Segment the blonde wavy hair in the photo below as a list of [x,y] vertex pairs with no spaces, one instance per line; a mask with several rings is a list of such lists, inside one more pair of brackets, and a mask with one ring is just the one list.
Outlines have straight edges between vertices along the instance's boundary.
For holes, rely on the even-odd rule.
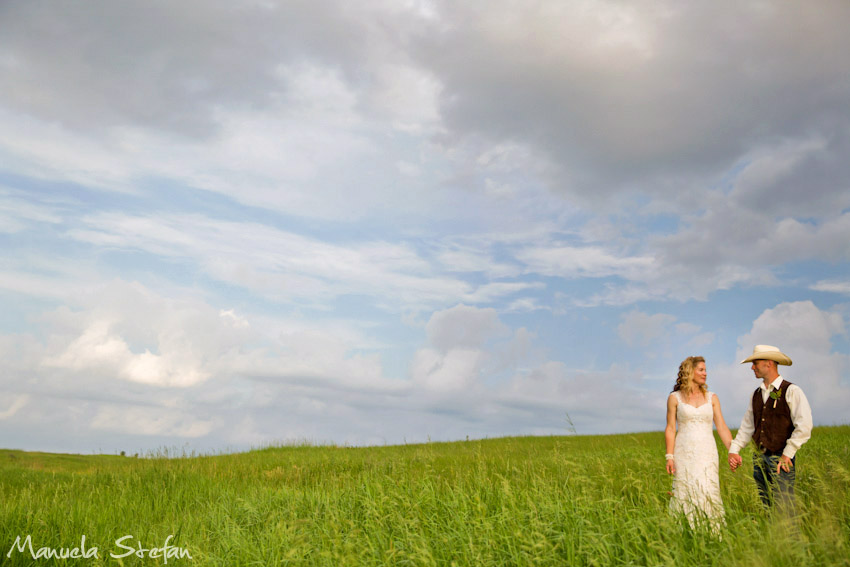
[[[692,389],[693,385],[694,367],[700,362],[704,363],[705,359],[701,356],[689,356],[679,365],[678,376],[673,391],[682,391],[688,394]],[[703,384],[699,386],[699,390],[705,395],[707,391],[707,386]]]

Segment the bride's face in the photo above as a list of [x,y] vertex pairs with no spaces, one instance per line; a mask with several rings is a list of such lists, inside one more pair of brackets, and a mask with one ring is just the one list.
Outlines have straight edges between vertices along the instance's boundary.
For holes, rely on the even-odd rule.
[[707,373],[706,366],[704,362],[700,362],[695,365],[694,369],[694,373],[693,380],[697,385],[701,386],[705,384],[707,379]]

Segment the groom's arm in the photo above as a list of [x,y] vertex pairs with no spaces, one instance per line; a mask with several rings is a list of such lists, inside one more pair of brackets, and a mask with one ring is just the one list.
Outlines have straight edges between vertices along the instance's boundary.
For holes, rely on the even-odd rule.
[[793,458],[801,446],[810,439],[813,423],[810,405],[806,397],[801,388],[792,384],[786,391],[788,405],[791,412],[791,416],[794,429],[791,436],[787,441],[782,454],[790,459]]

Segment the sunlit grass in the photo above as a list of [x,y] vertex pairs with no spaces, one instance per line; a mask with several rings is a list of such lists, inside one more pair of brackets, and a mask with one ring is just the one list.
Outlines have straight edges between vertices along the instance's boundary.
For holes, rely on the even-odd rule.
[[[664,472],[662,432],[624,435],[515,438],[366,448],[290,446],[230,455],[178,457],[164,453],[143,458],[40,454],[0,450],[0,564],[33,565],[30,553],[9,552],[16,537],[32,536],[33,547],[76,547],[85,534],[88,547],[98,546],[100,557],[76,560],[38,559],[37,564],[87,565],[114,564],[115,540],[128,534],[148,548],[161,546],[173,534],[170,544],[188,549],[193,559],[169,559],[169,564],[220,565],[561,565],[850,565],[850,426],[817,428],[798,458],[798,496],[800,519],[794,526],[763,512],[747,465],[734,474],[721,466],[721,486],[728,522],[719,537],[689,529],[686,522],[667,513],[670,479]],[[152,565],[164,560],[129,556],[122,563]]]

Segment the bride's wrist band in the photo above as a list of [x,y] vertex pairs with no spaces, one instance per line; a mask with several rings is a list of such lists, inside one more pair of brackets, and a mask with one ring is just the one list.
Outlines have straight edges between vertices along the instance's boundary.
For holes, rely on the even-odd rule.
[[666,460],[674,460],[674,455],[672,454],[666,454],[665,457]]

